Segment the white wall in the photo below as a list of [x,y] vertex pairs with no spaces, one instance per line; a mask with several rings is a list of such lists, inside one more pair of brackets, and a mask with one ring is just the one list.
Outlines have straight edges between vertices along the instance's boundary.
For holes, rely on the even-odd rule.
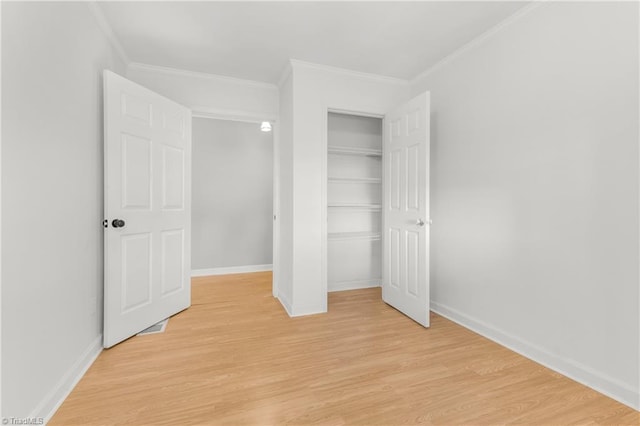
[[290,182],[293,186],[293,251],[295,255],[292,272],[293,293],[292,314],[296,316],[327,311],[327,300],[326,271],[322,268],[326,251],[326,182],[322,172],[326,167],[327,110],[333,109],[382,115],[407,97],[408,86],[405,81],[351,72],[292,60],[293,74],[293,171]]
[[212,75],[138,64],[130,64],[126,77],[199,113],[205,112],[213,118],[233,119],[234,117],[244,119],[252,119],[257,121],[268,120],[275,121],[278,115],[278,90],[275,85]]
[[107,68],[123,74],[125,65],[116,57],[87,3],[20,3],[2,4],[2,344],[2,414],[6,417],[48,416],[84,368],[101,349],[103,260],[103,211],[102,70]]
[[274,272],[275,294],[290,315],[292,313],[294,252],[293,247],[293,125],[294,114],[293,93],[293,74],[289,73],[287,77],[280,86],[279,103],[279,115],[278,132],[276,137],[277,151],[277,166],[275,171],[278,175],[278,194],[279,201],[273,210],[277,218],[274,224],[274,228],[278,236],[276,243],[280,250],[274,250]]
[[192,188],[192,269],[199,270],[254,265],[268,265],[272,263],[273,134],[262,132],[259,123],[252,123],[202,118],[194,118],[192,128],[193,141]]
[[[2,165],[1,143],[2,139],[1,135],[2,131],[2,120],[0,116],[0,417],[4,416],[3,415],[2,400],[3,402],[2,391],[2,317],[1,313],[2,301],[1,293],[2,287],[2,249],[1,251],[2,239],[1,227],[2,219],[2,208],[1,187]],[[0,110],[1,112],[2,96],[2,84],[0,84]],[[0,26],[2,19],[2,5],[0,2]],[[2,71],[0,66],[0,83],[2,79]],[[0,32],[0,42],[2,37]],[[1,57],[0,59],[0,63],[1,65]],[[0,50],[1,52],[1,45]]]
[[431,281],[433,308],[562,372],[638,408],[639,404],[639,248],[638,3],[546,3],[541,5],[413,84],[413,93],[430,89],[432,102],[432,199]]

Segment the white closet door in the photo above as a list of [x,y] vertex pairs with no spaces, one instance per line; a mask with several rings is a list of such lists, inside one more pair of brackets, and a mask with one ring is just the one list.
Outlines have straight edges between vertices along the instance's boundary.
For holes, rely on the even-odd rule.
[[384,170],[384,225],[383,276],[382,294],[384,301],[425,327],[429,326],[429,176],[430,96],[427,92],[396,108],[385,116]]
[[104,310],[104,347],[111,347],[144,329],[190,306],[190,265],[191,147],[191,113],[188,109],[109,71],[104,72],[105,135],[105,273]]

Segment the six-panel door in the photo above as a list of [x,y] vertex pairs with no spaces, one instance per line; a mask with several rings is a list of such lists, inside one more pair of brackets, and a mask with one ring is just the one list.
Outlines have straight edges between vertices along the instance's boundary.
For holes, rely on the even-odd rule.
[[[105,230],[105,279],[104,346],[109,347],[190,306],[190,207],[191,115],[189,110],[149,90],[106,70],[104,76],[105,96],[105,216],[107,223]],[[114,227],[114,220],[123,220],[124,226]]]
[[427,328],[429,324],[429,218],[429,93],[424,93],[385,115],[385,132],[384,155],[385,168],[383,286],[383,300]]

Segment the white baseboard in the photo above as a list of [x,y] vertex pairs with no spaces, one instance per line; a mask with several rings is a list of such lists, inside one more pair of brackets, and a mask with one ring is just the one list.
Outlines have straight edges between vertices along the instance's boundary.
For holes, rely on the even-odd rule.
[[272,271],[272,264],[266,264],[262,265],[253,265],[239,266],[227,267],[204,269],[191,270],[191,277],[211,276],[216,275],[236,274],[243,273],[259,272],[268,271]]
[[629,385],[573,360],[550,353],[545,349],[502,331],[493,326],[471,317],[445,305],[432,301],[430,307],[432,311],[499,344],[571,379],[597,391],[634,409],[640,411],[640,391]]
[[346,281],[328,282],[328,291],[331,292],[361,289],[379,287],[381,286],[381,279],[374,279],[370,280],[362,280]]
[[278,296],[277,297],[281,304],[285,310],[289,317],[292,317],[292,309],[290,300],[281,293],[279,292]]
[[315,306],[305,306],[299,307],[293,306],[290,316],[293,317],[307,316],[310,315],[323,314],[327,312],[327,307],[314,305]]
[[32,418],[43,418],[46,425],[49,422],[57,410],[62,404],[102,351],[103,347],[103,337],[101,333],[85,350],[70,369],[64,375],[57,384],[46,396],[34,410],[30,416]]
[[315,306],[297,307],[292,304],[289,299],[282,294],[278,294],[278,299],[285,310],[289,317],[297,317],[325,313],[327,312],[326,306]]

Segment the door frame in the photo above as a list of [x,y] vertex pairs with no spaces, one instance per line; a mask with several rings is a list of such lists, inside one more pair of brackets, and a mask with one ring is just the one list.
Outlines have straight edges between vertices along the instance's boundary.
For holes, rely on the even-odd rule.
[[203,118],[242,122],[255,124],[259,124],[264,121],[268,121],[272,124],[273,146],[273,174],[272,178],[273,192],[273,201],[272,242],[272,293],[274,297],[278,297],[280,240],[279,235],[279,216],[280,198],[279,177],[280,167],[278,155],[279,153],[279,128],[278,117],[274,115],[260,115],[250,111],[223,109],[217,109],[213,110],[202,107],[192,107],[192,118]]
[[[321,108],[322,120],[322,129],[320,149],[321,149],[321,204],[322,208],[320,224],[321,236],[321,291],[325,296],[323,303],[324,311],[328,311],[328,245],[327,240],[328,204],[327,197],[328,175],[328,114],[331,113],[381,119],[383,132],[382,142],[384,148],[385,140],[385,111],[375,107],[362,109],[349,107],[347,108],[340,108],[329,105],[325,105]],[[384,220],[384,209],[381,210],[381,219]],[[382,176],[382,183],[385,179],[383,165]],[[384,244],[384,232],[381,236],[381,243]],[[383,189],[382,198],[383,204],[385,195]],[[384,155],[381,162],[384,166]]]

